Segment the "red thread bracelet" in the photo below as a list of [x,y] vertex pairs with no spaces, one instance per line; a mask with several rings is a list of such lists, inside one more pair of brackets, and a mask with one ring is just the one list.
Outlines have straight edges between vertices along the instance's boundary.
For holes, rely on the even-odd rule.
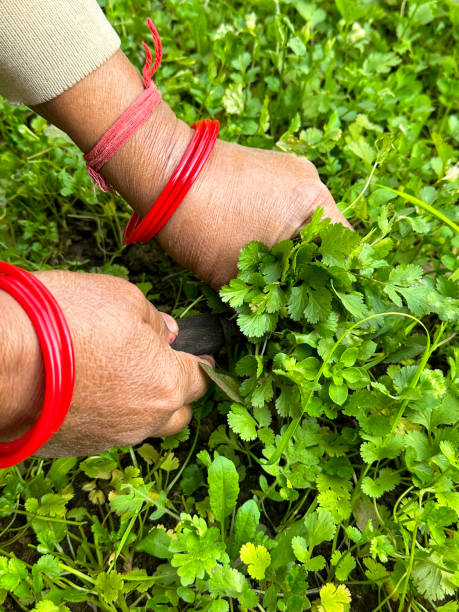
[[69,329],[61,309],[45,285],[33,275],[8,263],[0,262],[0,288],[12,296],[21,306],[29,317],[38,337],[43,357],[45,370],[45,394],[42,411],[36,423],[24,434],[13,441],[0,443],[0,468],[10,467],[34,454],[38,449],[42,447],[61,426],[66,416],[72,400],[75,380],[75,365],[73,345]]
[[141,42],[146,52],[146,61],[142,72],[144,80],[144,90],[105,133],[91,151],[84,155],[88,173],[94,183],[103,191],[114,192],[100,172],[105,163],[123,146],[135,132],[150,116],[161,100],[161,94],[152,81],[152,78],[161,62],[162,56],[162,47],[160,37],[151,19],[147,18],[146,22],[152,34],[155,50],[155,62],[151,69],[152,54],[145,42]]
[[131,217],[125,232],[123,240],[125,244],[131,244],[135,242],[147,242],[162,229],[183,200],[200,173],[212,150],[218,135],[219,127],[219,121],[206,119],[197,123],[192,126],[196,131],[177,168],[164,189],[143,220],[135,212]]
[[[180,163],[165,188],[143,220],[137,214],[133,214],[125,231],[123,239],[126,245],[135,242],[146,242],[159,232],[174,213],[199,175],[212,150],[218,135],[219,121],[206,119],[192,126],[196,131]],[[158,32],[149,17],[146,22],[153,36],[155,51],[155,62],[151,69],[152,54],[148,46],[143,42],[146,55],[146,63],[143,69],[145,90],[118,119],[101,138],[94,148],[84,156],[89,174],[94,183],[104,191],[113,191],[99,171],[105,164],[127,141],[151,114],[161,99],[161,95],[154,85],[152,88],[152,78],[160,64],[162,56],[162,47]]]

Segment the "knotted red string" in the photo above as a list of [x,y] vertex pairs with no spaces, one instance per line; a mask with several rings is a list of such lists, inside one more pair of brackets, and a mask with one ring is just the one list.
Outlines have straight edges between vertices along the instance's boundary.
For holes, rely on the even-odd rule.
[[144,84],[145,88],[149,88],[151,83],[152,78],[160,64],[162,59],[162,46],[159,34],[151,19],[148,17],[146,21],[152,35],[155,52],[155,61],[152,69],[150,70],[152,59],[152,54],[147,44],[143,40],[142,42],[146,55],[146,61],[143,70]]
[[94,184],[98,186],[102,191],[114,192],[100,172],[105,163],[126,143],[135,132],[150,116],[161,100],[161,93],[152,82],[152,78],[161,62],[162,56],[162,47],[160,38],[157,30],[149,17],[147,23],[153,38],[155,53],[155,61],[152,69],[151,65],[153,59],[151,51],[146,43],[142,42],[146,55],[145,65],[142,71],[145,89],[117,120],[105,133],[91,151],[84,156],[88,173]]

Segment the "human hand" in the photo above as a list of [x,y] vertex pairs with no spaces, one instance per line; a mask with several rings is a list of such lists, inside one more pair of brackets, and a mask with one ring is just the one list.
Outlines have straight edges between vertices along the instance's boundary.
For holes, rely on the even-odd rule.
[[215,148],[201,174],[181,205],[158,236],[159,241],[176,260],[215,287],[219,287],[236,275],[236,265],[240,249],[253,240],[259,240],[270,246],[282,240],[293,237],[308,221],[318,206],[324,207],[324,216],[329,217],[333,223],[339,222],[350,227],[336,205],[329,191],[321,181],[314,165],[306,159],[283,153],[246,147],[217,140]]
[[[62,308],[70,329],[75,349],[76,371],[75,391],[69,412],[62,427],[36,455],[51,457],[96,454],[112,446],[138,443],[147,437],[170,435],[182,429],[191,419],[191,403],[203,395],[207,387],[207,382],[199,366],[200,361],[213,366],[213,359],[207,356],[197,357],[174,350],[169,346],[178,333],[178,326],[173,318],[155,309],[135,285],[116,277],[93,274],[82,274],[59,271],[37,272],[37,277],[48,287]],[[17,421],[2,431],[2,439],[17,437],[37,419],[42,404],[43,388],[34,381],[44,379],[41,357],[34,331],[30,325],[21,336],[26,345],[22,347],[22,358],[28,367],[18,369],[18,377],[14,383]]]
[[[196,181],[177,210],[157,237],[162,246],[180,263],[217,288],[235,276],[239,250],[253,240],[259,240],[269,245],[294,236],[309,219],[320,204],[324,209],[324,214],[332,220],[350,226],[338,209],[329,191],[321,181],[313,164],[306,159],[283,153],[246,147],[218,140],[214,149]],[[126,200],[140,216],[145,216],[175,171],[192,137],[192,130],[175,116],[165,102],[161,102],[152,115],[102,168],[103,176]],[[120,51],[85,78],[56,98],[34,109],[66,131],[83,151],[89,151],[109,127],[144,89],[136,70]]]

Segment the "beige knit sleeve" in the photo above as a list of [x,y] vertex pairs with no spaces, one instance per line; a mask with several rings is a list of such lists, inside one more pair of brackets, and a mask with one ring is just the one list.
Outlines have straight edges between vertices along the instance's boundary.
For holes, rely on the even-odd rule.
[[96,0],[0,0],[0,94],[6,97],[10,102],[34,105],[50,100],[69,88],[107,60],[120,46],[120,39],[105,17]]

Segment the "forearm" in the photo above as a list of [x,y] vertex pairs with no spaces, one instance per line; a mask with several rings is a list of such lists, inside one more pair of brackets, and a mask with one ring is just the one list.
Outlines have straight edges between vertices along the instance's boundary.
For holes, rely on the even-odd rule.
[[44,377],[43,366],[39,344],[33,327],[24,311],[18,303],[5,292],[0,291],[0,440],[4,441],[16,437],[26,431],[35,421],[38,415],[41,399],[43,395]]
[[[143,90],[143,84],[137,70],[119,49],[119,38],[94,0],[5,0],[0,5],[0,93],[11,101],[26,104],[69,134],[83,152],[89,151],[104,133],[130,105]],[[192,137],[192,130],[177,118],[165,103],[161,102],[152,115],[102,169],[104,177],[142,217],[146,214],[170,178]],[[166,248],[177,236],[163,231],[158,237]]]
[[[150,117],[101,170],[108,181],[140,215],[145,215],[166,184],[182,156],[192,136],[192,130],[184,123],[178,120],[166,103],[161,102]],[[43,104],[33,107],[35,111],[65,131],[70,136],[83,152],[89,151],[104,133],[129,106],[144,89],[139,73],[122,52],[118,51],[108,61],[61,95]]]

